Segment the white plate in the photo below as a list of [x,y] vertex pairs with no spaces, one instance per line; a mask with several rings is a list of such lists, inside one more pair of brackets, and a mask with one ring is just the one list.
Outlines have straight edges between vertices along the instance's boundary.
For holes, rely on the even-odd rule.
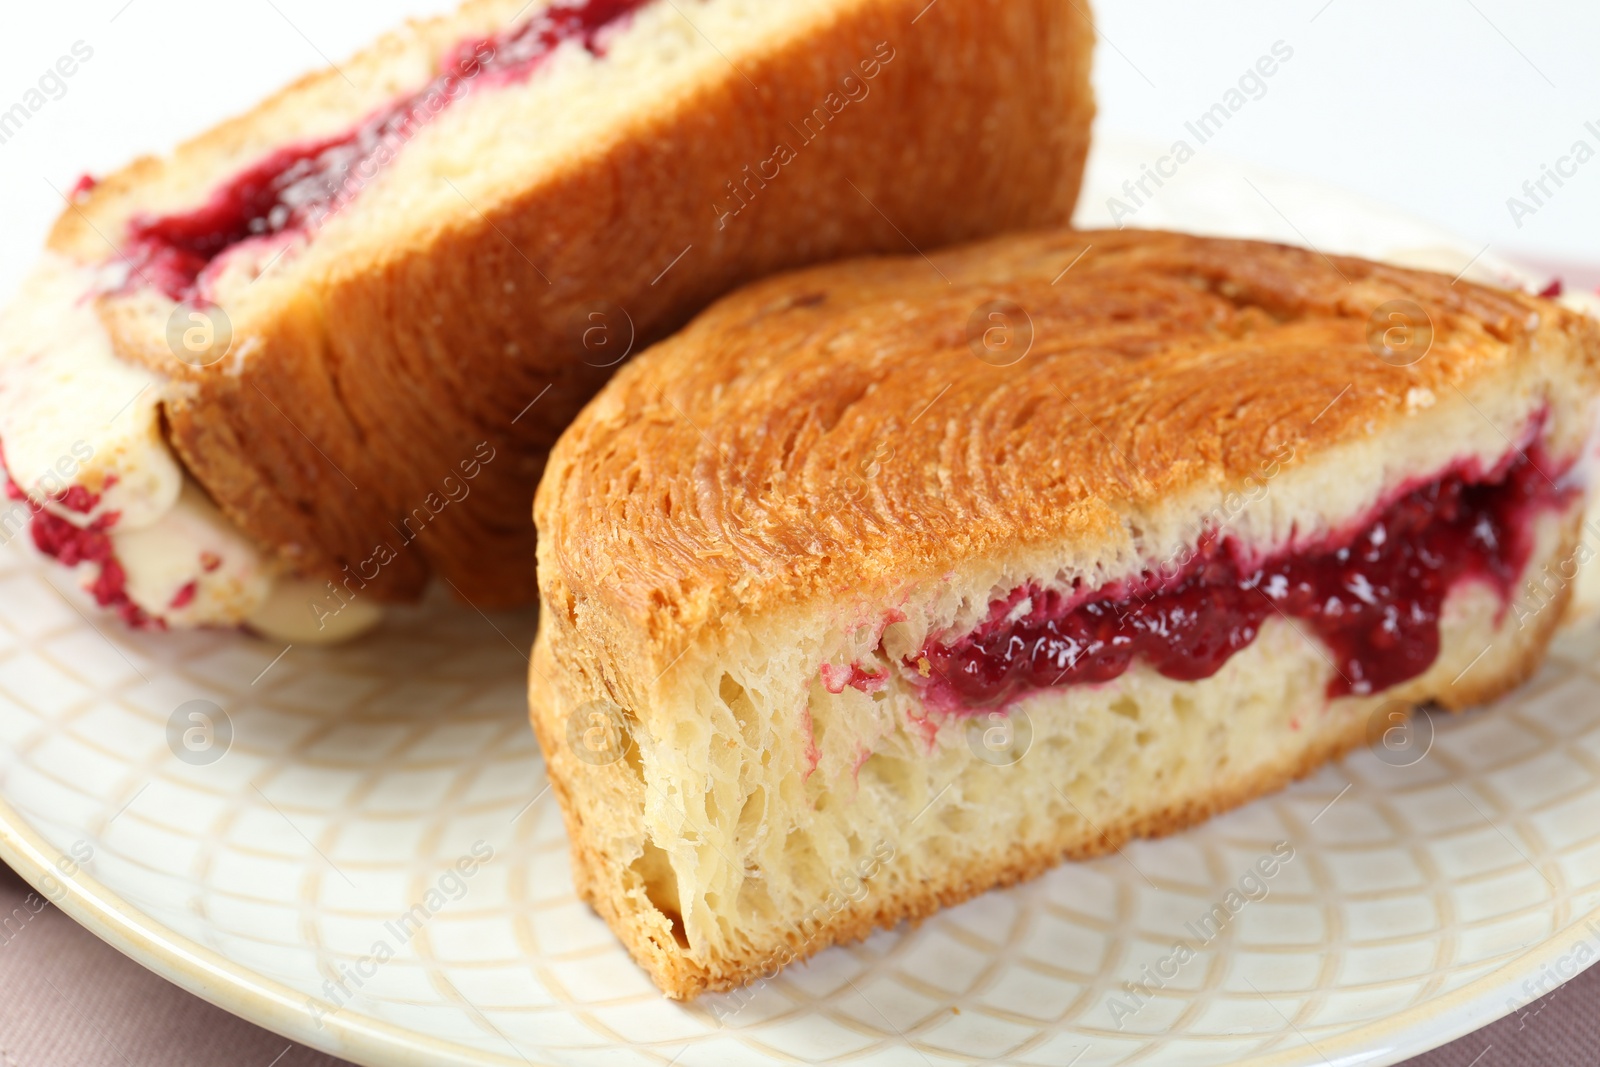
[[[532,614],[490,617],[442,602],[395,614],[378,634],[341,650],[287,649],[231,634],[145,635],[83,612],[58,592],[67,583],[20,547],[0,550],[0,855],[82,924],[153,970],[236,1014],[360,1064],[967,1064],[982,1060],[1047,1064],[1388,1064],[1472,1029],[1526,1002],[1600,950],[1600,656],[1600,633],[1569,634],[1535,682],[1493,709],[1443,721],[1420,760],[1398,768],[1365,751],[1291,789],[1179,837],[1127,847],[1124,856],[1072,866],[789,969],[749,998],[707,997],[687,1007],[665,1002],[572,891],[562,825],[524,718],[523,681]],[[1333,251],[1449,248],[1463,263],[1474,252],[1440,233],[1344,195],[1199,157],[1142,209],[1137,222],[1286,237]],[[1280,841],[1295,853],[1199,952],[1129,1017],[1113,1005],[1196,924]],[[1149,156],[1143,146],[1113,143],[1097,156],[1085,217]],[[208,738],[194,700],[226,710]]]

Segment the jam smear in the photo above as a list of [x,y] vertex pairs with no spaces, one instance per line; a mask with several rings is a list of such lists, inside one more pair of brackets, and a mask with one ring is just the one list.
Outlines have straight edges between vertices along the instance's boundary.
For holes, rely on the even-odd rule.
[[[115,555],[109,531],[120,518],[120,512],[108,511],[85,526],[79,526],[35,502],[12,478],[3,452],[0,448],[0,474],[6,497],[25,505],[30,513],[29,531],[35,546],[44,554],[71,568],[87,563],[99,568],[93,581],[87,588],[99,606],[115,612],[128,624],[136,628],[164,628],[164,622],[151,617],[132,601],[126,590],[126,573]],[[50,498],[61,508],[87,516],[100,504],[101,495],[75,484]],[[115,484],[116,478],[107,478],[106,489]]]
[[905,662],[923,678],[930,705],[955,712],[1002,705],[1034,689],[1113,681],[1138,658],[1169,678],[1193,682],[1214,675],[1232,655],[1252,643],[1266,619],[1280,614],[1322,641],[1336,669],[1327,689],[1329,697],[1378,693],[1424,673],[1438,657],[1440,609],[1452,587],[1466,579],[1485,581],[1508,602],[1532,552],[1532,520],[1540,511],[1567,506],[1578,490],[1558,487],[1543,473],[1556,471],[1538,450],[1514,454],[1487,475],[1459,469],[1403,493],[1350,534],[1253,562],[1234,539],[1207,537],[1179,573],[1164,581],[1152,575],[1084,597],[1026,586],[993,605],[989,617],[972,632],[948,643],[935,639]]
[[176,301],[195,298],[202,272],[221,254],[246,240],[314,229],[353,199],[422,128],[479,82],[502,84],[529,76],[564,42],[577,40],[592,54],[601,55],[600,32],[633,12],[649,0],[558,0],[547,9],[495,35],[458,44],[445,58],[440,73],[419,91],[394,101],[345,134],[281,148],[221,184],[201,208],[159,217],[137,216],[130,224],[125,254],[136,269],[134,277],[147,281]]
[[115,612],[129,625],[135,627],[165,627],[159,620],[153,619],[132,601],[126,590],[126,574],[115,554],[109,531],[119,517],[118,512],[109,512],[85,527],[80,527],[49,511],[43,509],[34,512],[30,526],[33,541],[40,552],[71,568],[87,562],[100,568],[92,583],[86,587],[99,606]]
[[855,662],[846,667],[836,667],[831,664],[824,664],[821,669],[821,676],[825,689],[832,694],[841,694],[846,687],[852,687],[863,693],[870,693],[882,690],[889,682],[889,672],[868,671]]

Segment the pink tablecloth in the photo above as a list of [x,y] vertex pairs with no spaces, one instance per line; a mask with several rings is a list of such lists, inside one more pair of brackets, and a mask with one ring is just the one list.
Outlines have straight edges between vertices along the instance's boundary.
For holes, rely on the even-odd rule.
[[[231,1067],[338,1067],[342,1062],[292,1043],[234,1017],[176,988],[106,946],[49,905],[18,929],[0,934],[0,1067],[181,1067],[216,1064]],[[1516,1016],[1410,1062],[1409,1067],[1505,1067],[1522,1064],[1556,1067],[1600,1063],[1600,968],[1594,968]],[[0,866],[0,916],[22,906],[30,889],[14,873]]]

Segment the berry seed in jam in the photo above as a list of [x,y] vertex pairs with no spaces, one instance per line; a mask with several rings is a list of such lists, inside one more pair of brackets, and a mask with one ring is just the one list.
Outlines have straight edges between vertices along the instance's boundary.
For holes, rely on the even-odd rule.
[[388,105],[345,134],[282,148],[238,173],[214,191],[207,202],[195,210],[158,217],[136,217],[130,224],[126,254],[135,267],[134,278],[149,282],[175,301],[194,299],[202,272],[221,254],[249,239],[313,230],[356,196],[400,150],[443,110],[478,84],[504,84],[529,76],[564,42],[577,41],[592,54],[601,55],[600,32],[644,5],[648,0],[558,0],[527,20],[490,37],[462,42],[445,58],[439,74],[423,88]]
[[[1233,539],[1210,540],[1175,578],[1132,591],[1126,585],[1087,600],[1027,586],[993,605],[988,619],[971,633],[946,644],[934,639],[906,663],[915,670],[925,658],[926,696],[935,707],[957,711],[1000,706],[1036,688],[1113,681],[1137,658],[1171,679],[1191,681],[1209,678],[1235,653],[1252,643],[1267,618],[1281,614],[1322,640],[1337,671],[1328,684],[1328,697],[1375,694],[1424,673],[1438,657],[1440,615],[1445,598],[1459,581],[1483,580],[1508,601],[1532,553],[1532,520],[1543,511],[1567,506],[1575,491],[1551,483],[1557,469],[1536,449],[1529,456],[1519,453],[1487,476],[1474,479],[1457,470],[1412,490],[1382,508],[1355,534],[1252,563]],[[1021,617],[1010,619],[1025,599],[1030,605]]]

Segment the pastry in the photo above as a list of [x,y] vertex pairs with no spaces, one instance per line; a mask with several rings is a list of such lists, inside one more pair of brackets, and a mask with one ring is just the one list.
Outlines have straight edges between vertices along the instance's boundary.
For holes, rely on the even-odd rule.
[[929,247],[1071,216],[1094,110],[1087,75],[1093,34],[1081,4],[1060,0],[678,0],[471,0],[453,15],[415,23],[175,150],[73,189],[40,264],[0,324],[0,436],[15,495],[27,497],[29,515],[13,509],[6,534],[27,523],[38,546],[76,569],[99,603],[141,626],[252,625],[307,640],[370,622],[374,604],[414,600],[432,574],[485,610],[532,601],[536,592],[528,506],[548,449],[571,416],[627,355],[674,329],[721,292],[776,270],[861,252]]
[[1042,232],[920,257],[865,259],[776,277],[733,294],[620,372],[557,443],[535,502],[543,615],[530,674],[532,716],[569,829],[576,885],[670,997],[728,989],[818,950],[1143,836],[1169,833],[1279,787],[1371,737],[1388,744],[1416,704],[1459,709],[1501,695],[1534,671],[1567,600],[1587,488],[1582,464],[1600,382],[1600,324],[1549,301],[1377,263],[1269,244],[1132,231]]

